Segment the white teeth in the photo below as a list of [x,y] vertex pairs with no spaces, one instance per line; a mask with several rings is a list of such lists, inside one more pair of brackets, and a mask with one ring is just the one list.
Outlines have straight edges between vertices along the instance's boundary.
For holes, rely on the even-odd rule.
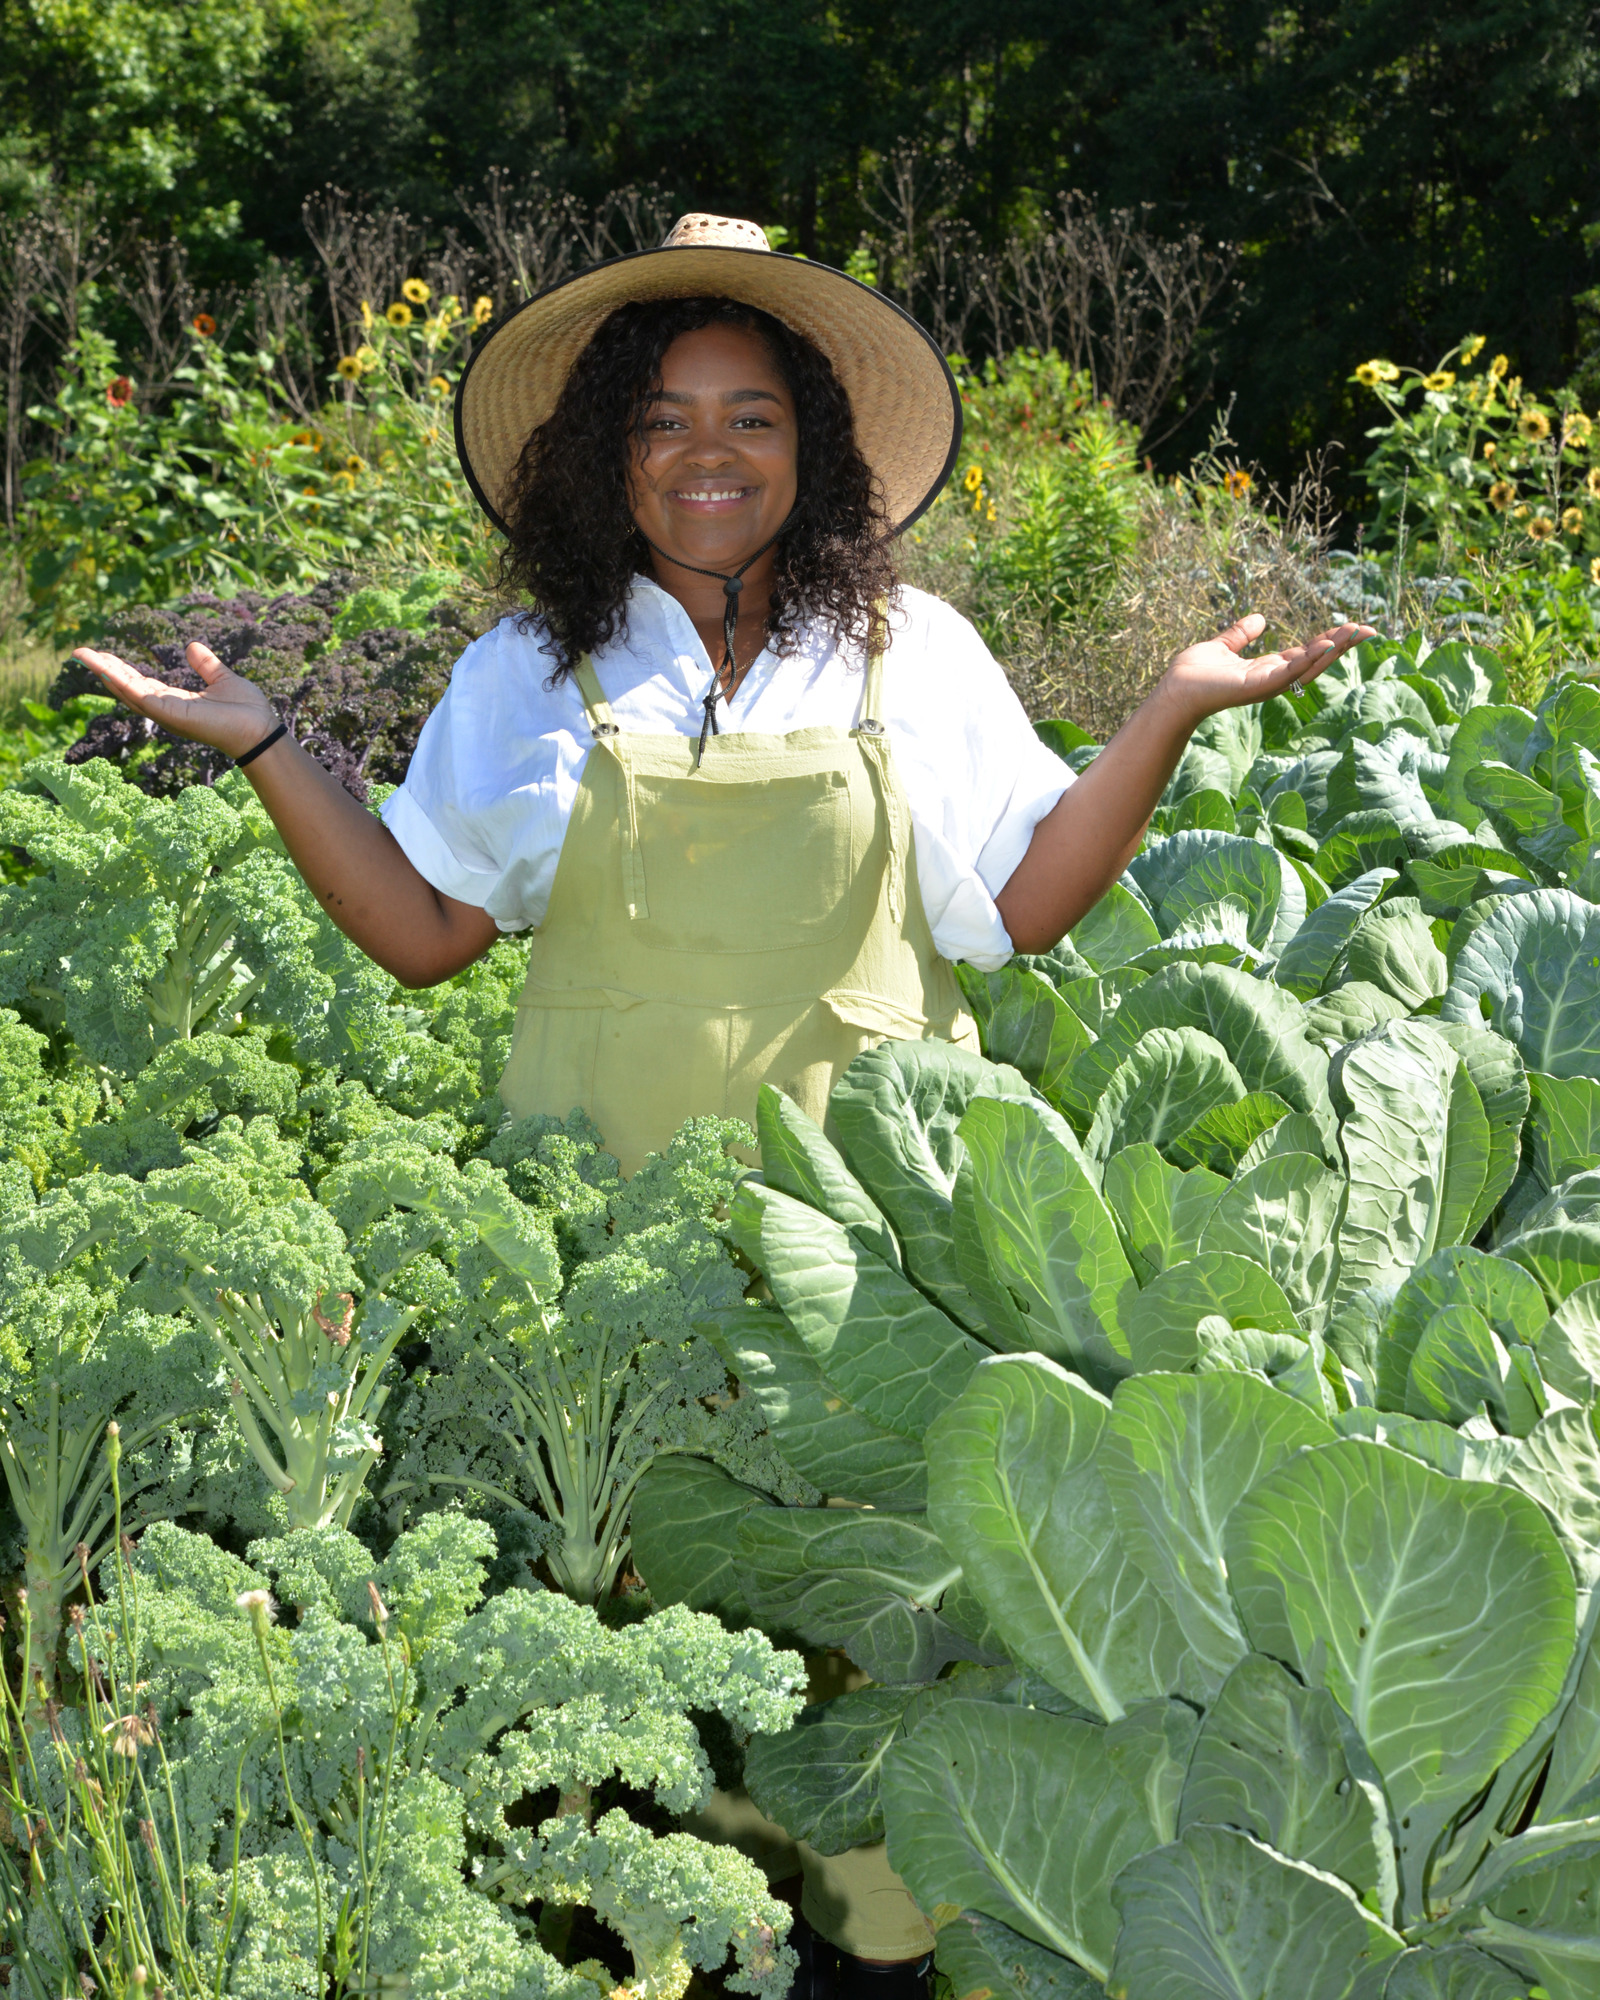
[[716,492],[682,493],[676,497],[694,503],[704,503],[736,499],[742,497],[745,489],[734,489],[726,491]]

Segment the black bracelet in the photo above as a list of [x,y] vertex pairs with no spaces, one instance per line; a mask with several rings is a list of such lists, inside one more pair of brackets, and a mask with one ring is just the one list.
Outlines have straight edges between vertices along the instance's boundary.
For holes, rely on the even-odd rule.
[[234,760],[236,768],[244,768],[288,733],[288,724],[281,722],[274,730],[245,753]]

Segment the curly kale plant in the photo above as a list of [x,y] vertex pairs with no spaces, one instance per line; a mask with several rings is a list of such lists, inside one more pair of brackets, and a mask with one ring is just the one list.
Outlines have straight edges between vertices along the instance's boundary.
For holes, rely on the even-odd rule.
[[[69,1713],[50,1734],[13,1724],[8,1809],[42,1834],[31,1904],[8,1898],[37,1966],[73,1967],[83,1952],[103,1990],[122,1991],[136,1961],[179,1993],[261,2000],[388,1989],[489,2000],[599,2000],[619,1987],[636,2000],[679,2000],[694,1968],[725,1971],[730,1990],[780,2000],[795,1963],[780,1941],[789,1917],[745,1858],[682,1835],[655,1836],[614,1809],[590,1826],[588,1800],[627,1787],[678,1813],[703,1803],[712,1781],[691,1712],[719,1714],[740,1729],[782,1729],[798,1709],[799,1660],[679,1609],[614,1632],[568,1598],[520,1588],[478,1603],[494,1539],[482,1523],[443,1513],[401,1536],[382,1564],[336,1527],[254,1545],[244,1563],[177,1527],[152,1527],[132,1556],[108,1559],[99,1577],[105,1603],[77,1622],[73,1649],[90,1695],[82,1723]],[[631,1980],[594,1961],[565,1968],[536,1941],[540,1912],[587,1902],[632,1955]]]

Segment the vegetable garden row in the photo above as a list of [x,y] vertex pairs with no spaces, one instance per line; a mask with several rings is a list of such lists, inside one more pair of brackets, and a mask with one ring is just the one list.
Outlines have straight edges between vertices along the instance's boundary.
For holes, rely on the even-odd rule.
[[[878,1837],[938,1928],[938,1964],[959,2000],[1514,2000],[1593,2000],[1600,1959],[1600,688],[1557,681],[1536,714],[1513,705],[1487,652],[1367,644],[1304,693],[1204,725],[1123,882],[1055,953],[964,979],[989,1059],[903,1042],[861,1056],[834,1092],[829,1137],[769,1091],[751,1177],[724,1122],[700,1119],[628,1183],[582,1117],[501,1125],[494,1096],[524,954],[513,940],[435,993],[401,995],[317,913],[240,776],[150,796],[107,760],[36,759],[0,798],[0,1202],[0,1448],[21,1594],[10,1623],[9,1821],[0,1832],[13,1992],[441,1996],[679,1999],[695,1970],[767,2000],[789,1985],[788,1912],[750,1861],[677,1829],[720,1779],[825,1854]],[[804,1708],[801,1651],[841,1649],[870,1684]]]

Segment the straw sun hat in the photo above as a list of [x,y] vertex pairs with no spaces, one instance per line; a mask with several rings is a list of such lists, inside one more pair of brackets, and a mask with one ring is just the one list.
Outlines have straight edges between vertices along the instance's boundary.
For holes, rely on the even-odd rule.
[[526,439],[553,411],[575,361],[603,320],[624,302],[691,296],[725,296],[767,312],[809,340],[827,356],[852,403],[858,446],[883,487],[888,517],[902,531],[930,505],[953,467],[961,435],[961,404],[955,380],[935,342],[912,317],[871,288],[820,262],[773,253],[762,229],[747,221],[690,213],[679,220],[658,248],[607,260],[549,288],[506,315],[478,344],[459,382],[455,407],[456,449],[473,494],[497,526],[504,530],[503,502]]

